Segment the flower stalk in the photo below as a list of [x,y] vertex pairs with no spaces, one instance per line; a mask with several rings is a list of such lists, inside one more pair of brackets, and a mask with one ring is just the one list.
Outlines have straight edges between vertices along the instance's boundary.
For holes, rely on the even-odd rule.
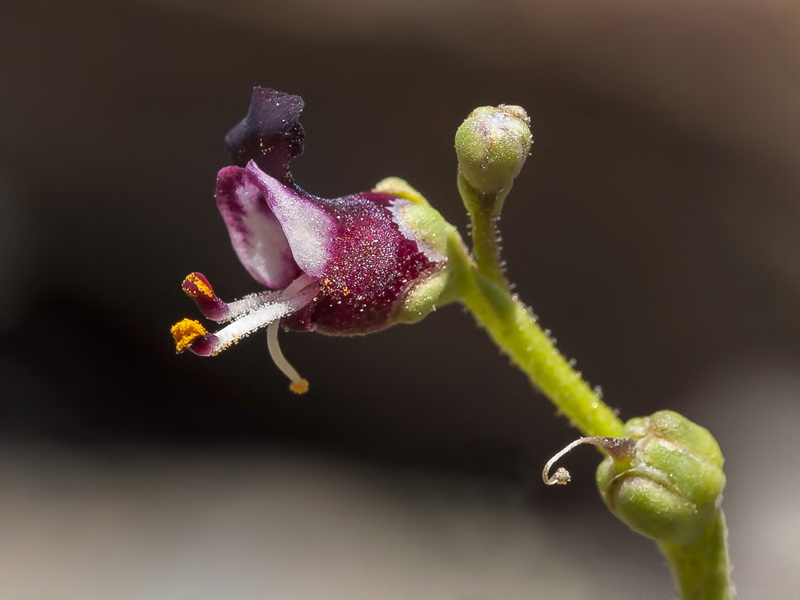
[[461,300],[502,351],[527,375],[533,385],[541,391],[572,424],[586,436],[619,436],[624,426],[613,410],[603,402],[556,348],[547,335],[538,325],[534,316],[506,287],[498,284],[474,268],[462,281],[463,289]]
[[[547,334],[539,327],[533,314],[508,289],[483,274],[475,264],[471,265],[465,249],[461,268],[462,302],[497,345],[570,422],[586,436],[611,437],[619,438],[623,433],[623,424],[614,410],[604,403],[556,348]],[[667,559],[682,600],[729,600],[732,596],[725,524],[722,509],[717,509],[711,522],[697,539],[685,544],[657,543]]]
[[688,544],[672,544],[660,543],[659,548],[667,560],[682,600],[730,600],[735,595],[730,579],[731,566],[729,560],[727,542],[727,532],[723,510],[718,510],[712,520],[699,538]]
[[[495,224],[524,158],[521,152],[507,152],[508,148],[519,147],[520,130],[505,130],[506,144],[492,136],[471,135],[470,145],[464,145],[464,128],[476,135],[485,130],[474,126],[475,110],[456,135],[456,151],[459,158],[458,187],[471,218],[474,262],[464,249],[455,262],[461,263],[462,302],[503,352],[528,376],[530,380],[585,437],[566,448],[586,442],[609,448],[597,474],[601,492],[610,510],[636,531],[654,538],[668,561],[682,600],[729,600],[732,596],[724,517],[719,505],[724,480],[721,452],[708,431],[667,410],[645,419],[635,419],[625,425],[563,357],[527,307],[513,293],[505,277]],[[569,473],[560,468],[552,478],[547,476],[552,459],[542,474],[548,484],[569,482]],[[484,171],[474,165],[492,164],[498,177],[490,182],[478,179]],[[493,155],[493,148],[504,148]],[[652,445],[645,443],[655,437]]]
[[459,191],[470,216],[474,255],[478,271],[503,288],[509,288],[500,254],[497,225],[505,200],[530,153],[533,142],[527,112],[521,106],[501,105],[497,107],[486,106],[475,109],[457,130],[455,137],[455,147],[459,165],[457,183]]
[[501,209],[508,191],[481,193],[474,189],[460,171],[457,180],[459,191],[470,216],[470,223],[473,246],[473,254],[478,271],[499,286],[505,289],[510,289],[510,285],[506,277],[499,244],[499,234],[497,226]]

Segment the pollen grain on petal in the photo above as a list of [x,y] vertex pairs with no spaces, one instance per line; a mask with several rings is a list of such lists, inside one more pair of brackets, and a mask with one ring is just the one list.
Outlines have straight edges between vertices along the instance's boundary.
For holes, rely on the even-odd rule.
[[207,334],[206,330],[200,322],[195,320],[186,318],[172,326],[170,331],[173,336],[175,343],[177,352],[180,353],[189,348],[196,339]]

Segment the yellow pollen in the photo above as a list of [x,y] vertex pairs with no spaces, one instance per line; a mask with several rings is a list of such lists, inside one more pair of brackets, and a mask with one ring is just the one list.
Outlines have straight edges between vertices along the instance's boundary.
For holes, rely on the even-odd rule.
[[291,382],[289,389],[296,394],[305,394],[309,388],[309,384],[308,380],[302,378]]
[[202,295],[212,299],[214,296],[213,290],[201,279],[194,274],[190,274],[184,279],[184,283],[189,283],[194,285],[197,289],[195,290],[187,290],[184,286],[184,290],[188,296],[195,297]]
[[199,321],[188,319],[183,319],[171,327],[170,331],[173,336],[176,346],[176,351],[179,353],[187,349],[196,338],[206,335],[207,331]]
[[350,291],[348,287],[347,286],[343,286],[341,291],[344,296],[348,296],[350,293]]

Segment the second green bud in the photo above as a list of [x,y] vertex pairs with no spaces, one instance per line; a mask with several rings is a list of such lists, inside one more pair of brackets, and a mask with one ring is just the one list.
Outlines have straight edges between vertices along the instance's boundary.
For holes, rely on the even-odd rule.
[[661,411],[647,417],[631,419],[625,426],[623,436],[634,442],[629,451],[616,457],[608,456],[600,465],[597,472],[597,483],[602,496],[612,513],[636,531],[664,543],[686,544],[700,536],[711,521],[718,508],[725,482],[723,459],[719,446],[708,430],[672,411]]
[[528,115],[521,106],[501,105],[497,107],[481,107],[474,110],[458,129],[455,138],[455,147],[461,173],[468,183],[480,194],[496,194],[507,192],[530,154],[532,142]]

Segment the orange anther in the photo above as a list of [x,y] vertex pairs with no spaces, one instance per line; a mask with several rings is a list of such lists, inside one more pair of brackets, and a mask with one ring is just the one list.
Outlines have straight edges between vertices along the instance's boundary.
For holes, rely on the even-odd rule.
[[178,354],[182,352],[190,346],[194,340],[207,334],[206,330],[200,322],[188,318],[180,321],[171,327],[170,331],[173,336]]
[[189,297],[194,298],[201,296],[201,295],[212,299],[215,295],[213,290],[207,282],[203,278],[199,277],[194,273],[190,273],[183,281],[182,288]]

